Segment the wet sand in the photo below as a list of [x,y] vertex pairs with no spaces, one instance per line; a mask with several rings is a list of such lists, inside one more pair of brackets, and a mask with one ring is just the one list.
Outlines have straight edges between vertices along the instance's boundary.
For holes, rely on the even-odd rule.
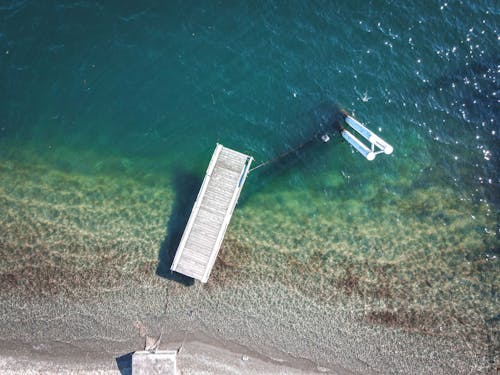
[[[308,373],[351,374],[401,373],[408,374],[461,374],[484,373],[488,370],[486,355],[495,355],[492,348],[481,350],[452,333],[450,326],[441,336],[407,332],[389,327],[367,324],[361,320],[359,311],[354,310],[354,304],[340,304],[333,310],[324,310],[312,299],[303,294],[286,295],[275,291],[283,287],[278,283],[268,283],[252,290],[263,297],[254,307],[237,305],[234,301],[222,299],[219,292],[210,295],[198,285],[171,293],[160,286],[174,282],[161,280],[150,280],[150,287],[129,287],[119,291],[108,291],[77,299],[59,295],[31,299],[3,298],[1,305],[1,352],[3,372],[71,373],[75,368],[83,373],[116,370],[116,358],[142,348],[145,334],[154,335],[163,334],[161,349],[173,349],[182,347],[179,358],[179,366],[185,373],[298,374]],[[284,311],[278,316],[279,305],[298,304],[302,307],[293,319]],[[250,298],[243,289],[234,288],[232,294]],[[264,290],[273,288],[276,298],[270,298]]]

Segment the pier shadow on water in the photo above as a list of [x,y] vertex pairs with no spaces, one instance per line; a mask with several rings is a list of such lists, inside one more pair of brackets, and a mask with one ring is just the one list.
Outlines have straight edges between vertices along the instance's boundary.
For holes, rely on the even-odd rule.
[[175,173],[174,186],[175,199],[166,230],[166,235],[159,250],[158,263],[156,274],[167,279],[176,281],[184,285],[189,286],[194,284],[194,279],[176,272],[170,270],[176,251],[181,239],[202,182],[201,177],[186,171],[179,171]]

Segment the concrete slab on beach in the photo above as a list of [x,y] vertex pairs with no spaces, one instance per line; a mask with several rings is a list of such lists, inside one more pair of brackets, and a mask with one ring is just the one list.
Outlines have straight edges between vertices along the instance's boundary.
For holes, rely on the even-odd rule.
[[177,351],[171,350],[159,350],[153,353],[148,351],[138,351],[133,354],[132,359],[132,374],[137,375],[178,375],[177,366]]

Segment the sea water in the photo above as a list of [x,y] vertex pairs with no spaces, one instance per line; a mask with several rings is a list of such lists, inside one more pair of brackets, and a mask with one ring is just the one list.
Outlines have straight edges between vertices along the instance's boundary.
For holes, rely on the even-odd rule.
[[[460,321],[481,341],[487,336],[475,331],[478,320],[488,329],[498,324],[499,193],[499,7],[494,1],[384,1],[292,2],[268,1],[234,2],[168,1],[1,1],[0,5],[0,209],[3,282],[11,282],[17,271],[22,276],[17,288],[57,289],[50,277],[64,279],[66,262],[84,273],[110,252],[123,261],[123,272],[132,274],[146,262],[154,272],[162,246],[180,212],[189,211],[216,142],[253,156],[255,165],[286,155],[250,173],[226,237],[224,261],[252,270],[263,269],[285,279],[291,268],[297,273],[290,282],[308,285],[317,298],[329,293],[357,294],[373,298],[367,315],[374,324],[394,324],[427,332],[437,332],[447,316]],[[321,130],[333,131],[329,120],[338,107],[347,110],[394,147],[393,155],[380,155],[370,163],[335,135],[328,144],[316,141],[294,150]],[[52,272],[41,287],[39,277],[48,261]],[[70,282],[65,291],[81,287]],[[101,277],[112,283],[113,273]]]

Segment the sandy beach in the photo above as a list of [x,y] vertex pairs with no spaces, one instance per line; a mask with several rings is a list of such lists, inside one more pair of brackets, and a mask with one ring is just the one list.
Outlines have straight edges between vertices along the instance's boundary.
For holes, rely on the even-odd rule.
[[[294,368],[289,365],[256,357],[240,352],[231,351],[222,347],[214,346],[202,342],[186,341],[177,357],[179,374],[186,375],[190,374],[203,375],[219,374],[223,375],[238,374],[258,375],[262,374],[277,375],[296,375],[332,373],[326,369],[321,370]],[[119,374],[131,374],[131,353],[115,358],[97,353],[88,353],[78,356],[77,354],[67,357],[54,357],[37,354],[33,352],[25,354],[14,351],[3,351],[0,366],[3,374]],[[350,374],[347,372],[338,372],[339,375]]]

